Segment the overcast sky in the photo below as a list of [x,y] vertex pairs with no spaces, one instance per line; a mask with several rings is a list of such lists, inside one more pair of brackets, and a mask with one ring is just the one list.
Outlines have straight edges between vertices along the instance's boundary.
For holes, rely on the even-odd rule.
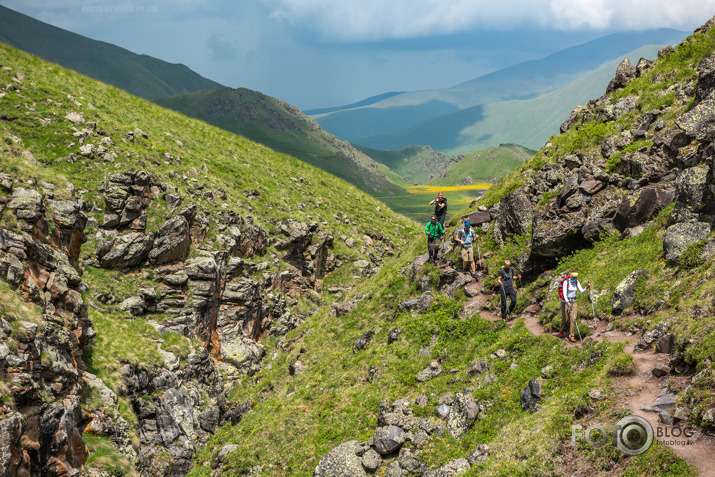
[[715,0],[218,0],[0,0],[2,5],[64,29],[175,63],[182,63],[209,78],[228,86],[252,88],[307,109],[345,104],[388,91],[404,91],[448,87],[524,60],[535,59],[612,32],[666,27],[690,32],[715,15]]

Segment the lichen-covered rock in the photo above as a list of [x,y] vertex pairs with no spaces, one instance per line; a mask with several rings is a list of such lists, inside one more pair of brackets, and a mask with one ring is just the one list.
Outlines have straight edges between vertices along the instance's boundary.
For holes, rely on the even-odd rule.
[[262,345],[242,336],[240,336],[229,342],[225,342],[221,344],[221,354],[225,361],[235,367],[240,372],[251,376],[260,370],[260,364],[265,354],[265,349]]
[[447,431],[450,436],[456,439],[461,439],[477,418],[480,410],[478,405],[470,398],[460,393],[457,393],[447,418]]
[[679,264],[681,255],[689,245],[699,242],[708,238],[711,229],[710,224],[701,222],[693,223],[678,223],[667,228],[663,240],[663,246],[668,263],[675,265]]
[[532,224],[533,216],[534,212],[532,203],[525,194],[523,189],[518,189],[510,194],[501,201],[500,206],[500,213],[498,219],[498,226],[500,227],[502,234],[508,236],[513,234],[518,235],[524,234]]
[[703,142],[712,141],[715,137],[715,98],[709,97],[699,103],[688,112],[676,119],[676,124],[689,136]]
[[442,365],[437,361],[432,361],[426,368],[416,373],[416,377],[417,381],[421,382],[425,382],[433,379],[438,376],[442,373],[443,369]]
[[648,270],[639,270],[631,273],[624,279],[619,284],[615,289],[612,301],[612,312],[616,314],[621,313],[632,305],[635,297],[635,290],[637,283],[639,277],[648,275]]
[[358,441],[348,441],[336,447],[327,453],[320,461],[316,467],[313,476],[316,477],[359,477],[367,475],[363,467],[361,458],[355,454],[362,449]]
[[622,229],[627,227],[631,227],[645,223],[656,215],[659,210],[668,205],[675,199],[676,194],[674,190],[670,189],[663,189],[655,187],[646,187],[628,195],[623,199],[612,222]]

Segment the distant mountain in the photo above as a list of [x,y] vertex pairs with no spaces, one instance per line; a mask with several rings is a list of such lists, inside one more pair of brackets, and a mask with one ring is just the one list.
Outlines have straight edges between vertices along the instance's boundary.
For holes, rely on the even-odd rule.
[[[457,112],[475,106],[511,100],[524,100],[537,97],[560,88],[645,45],[660,45],[675,44],[685,37],[686,33],[669,29],[658,29],[641,32],[619,33],[606,36],[587,43],[563,50],[540,60],[524,62],[448,88],[399,94],[365,106],[353,106],[330,112],[314,113],[313,117],[328,131],[346,140],[371,147],[384,148],[365,138],[407,129],[435,117]],[[605,86],[584,93],[587,98],[601,96]],[[433,143],[419,142],[441,150],[443,148]],[[493,142],[488,145],[493,146],[500,142]]]
[[559,132],[559,127],[568,117],[573,108],[603,94],[619,63],[627,56],[634,64],[641,57],[655,57],[660,46],[645,46],[613,61],[567,85],[533,99],[500,102],[476,106],[427,120],[410,128],[370,137],[359,138],[355,142],[368,147],[391,150],[401,148],[409,144],[427,144],[448,154],[456,154],[488,148],[496,144],[513,143],[536,149],[542,146],[550,136]]
[[428,146],[411,145],[399,150],[393,151],[379,150],[357,145],[353,145],[359,150],[378,162],[386,166],[396,174],[414,185],[427,183],[430,179],[432,175],[436,174],[449,164],[454,159],[449,155],[445,154]]
[[429,185],[440,186],[456,186],[473,184],[483,182],[494,182],[502,178],[518,168],[527,160],[533,156],[537,151],[515,144],[501,144],[499,146],[456,156],[450,163],[428,182]]
[[400,181],[388,169],[357,150],[350,144],[322,130],[317,122],[302,113],[299,109],[280,100],[245,88],[232,89],[227,87],[221,87],[214,90],[207,90],[155,100],[157,104],[174,110],[263,144],[277,151],[291,155],[345,180],[370,194],[383,197],[395,194],[405,194],[404,189],[392,182],[391,178]]
[[358,102],[347,105],[328,108],[317,109],[309,110],[305,110],[304,113],[308,115],[314,115],[328,113],[341,110],[347,109],[351,109],[363,106],[367,106],[375,103],[389,98],[398,95],[405,93],[403,92],[389,92],[367,98]]
[[111,44],[91,39],[50,25],[0,5],[0,41],[93,78],[115,86],[128,92],[146,99],[153,99],[207,89],[215,89],[221,85],[198,74],[182,64],[173,64],[145,55],[140,55]]

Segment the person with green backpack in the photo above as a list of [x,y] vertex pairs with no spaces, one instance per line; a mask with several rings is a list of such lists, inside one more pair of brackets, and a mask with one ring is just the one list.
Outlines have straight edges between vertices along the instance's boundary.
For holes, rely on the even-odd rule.
[[445,234],[444,228],[441,223],[437,221],[437,217],[433,214],[430,222],[428,222],[425,228],[425,233],[428,239],[428,243],[429,261],[436,264],[439,250],[439,238]]
[[590,281],[584,289],[578,280],[578,274],[577,270],[573,270],[563,278],[559,284],[558,291],[561,302],[560,307],[562,318],[559,335],[563,339],[567,323],[569,323],[569,329],[568,338],[570,342],[576,342],[574,332],[577,328],[576,320],[577,312],[577,308],[576,295],[577,291],[583,293],[590,288]]

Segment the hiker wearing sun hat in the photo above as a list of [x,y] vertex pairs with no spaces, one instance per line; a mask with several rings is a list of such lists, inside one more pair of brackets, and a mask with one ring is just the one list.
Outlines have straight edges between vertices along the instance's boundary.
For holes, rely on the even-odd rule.
[[588,282],[586,288],[583,288],[578,280],[578,270],[572,270],[560,283],[558,291],[561,302],[560,307],[562,318],[560,329],[559,336],[563,338],[567,322],[569,322],[569,331],[568,338],[570,342],[575,342],[575,337],[574,332],[577,328],[576,321],[577,311],[576,292],[584,293],[591,286]]
[[455,238],[456,241],[461,244],[461,255],[463,262],[463,268],[464,272],[468,272],[468,267],[471,267],[471,272],[474,276],[476,272],[474,257],[473,247],[472,245],[475,238],[478,238],[478,236],[471,227],[470,221],[465,221],[464,228],[458,231]]

